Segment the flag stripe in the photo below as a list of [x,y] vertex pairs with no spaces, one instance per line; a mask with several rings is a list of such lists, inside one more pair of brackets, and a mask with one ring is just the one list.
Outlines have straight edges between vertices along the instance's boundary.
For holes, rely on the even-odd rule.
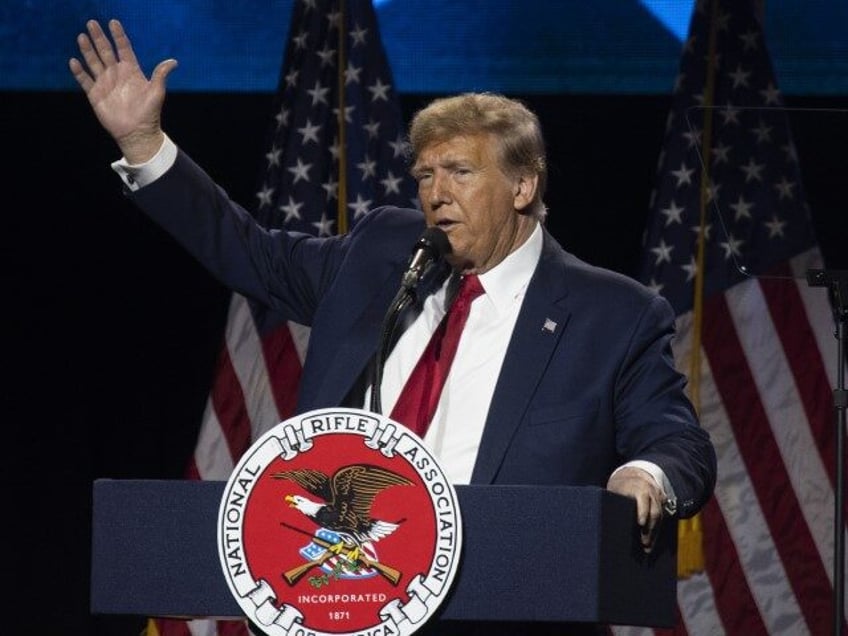
[[[721,633],[720,625],[715,624],[716,618],[723,621],[724,631],[731,634],[762,634],[767,632],[762,615],[755,609],[757,604],[736,548],[736,544],[730,534],[728,526],[717,502],[713,500],[706,505],[703,516],[705,536],[705,557],[709,559],[711,566],[709,574],[711,586],[722,591],[715,600],[720,616],[707,615],[712,624],[704,624],[700,622],[706,617],[696,616],[700,623],[692,631],[696,634],[712,634]],[[748,611],[738,612],[739,607],[748,607]],[[690,614],[696,609],[692,607]]]
[[[793,564],[785,572],[806,621],[814,633],[823,633],[827,623],[829,589],[826,585],[826,576],[797,498],[787,474],[785,464],[767,418],[761,398],[737,334],[726,298],[718,295],[708,301],[703,336],[704,348],[712,366],[723,368],[723,373],[713,376],[757,498],[772,536],[781,538],[773,544],[783,562]],[[756,282],[746,282],[739,286],[745,291],[754,287]],[[750,537],[735,536],[736,542],[749,541]]]
[[[774,317],[773,308],[781,315],[784,308],[795,307],[800,309],[792,278],[781,280],[767,279],[751,285],[739,285],[728,293],[728,305],[743,347],[775,441],[787,470],[787,476],[818,552],[818,559],[824,563],[832,552],[831,518],[824,525],[820,516],[833,508],[833,492],[827,485],[829,480],[816,445],[793,372],[782,347],[773,348],[770,343],[782,341],[773,321],[757,317]],[[802,334],[802,325],[793,324],[787,327],[791,343],[798,343]],[[747,297],[733,300],[732,296],[744,289]]]
[[[723,623],[728,633],[764,633],[773,631],[759,629],[758,625],[768,621],[778,624],[786,617],[800,616],[800,610],[780,560],[763,559],[763,554],[775,553],[776,549],[739,448],[733,428],[726,425],[729,417],[715,381],[713,369],[705,349],[701,358],[701,423],[710,434],[718,456],[718,481],[715,493],[715,505],[709,504],[704,512],[705,550],[709,581],[699,586],[682,586],[678,595],[681,608],[692,634],[724,634]],[[692,318],[691,312],[678,318],[679,344],[676,350],[678,368],[684,362],[691,348]],[[742,626],[751,631],[737,631],[727,628],[728,624]],[[769,611],[760,615],[758,607],[768,607]],[[801,634],[805,628],[803,622],[799,621]],[[728,572],[731,576],[730,585],[726,579]]]

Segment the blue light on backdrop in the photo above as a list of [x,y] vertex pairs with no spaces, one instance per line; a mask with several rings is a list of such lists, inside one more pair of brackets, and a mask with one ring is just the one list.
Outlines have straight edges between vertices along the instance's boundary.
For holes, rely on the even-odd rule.
[[[400,93],[441,93],[465,90],[493,90],[520,94],[541,93],[664,94],[670,91],[677,71],[681,42],[685,37],[694,0],[379,0],[375,2],[385,46]],[[181,64],[170,80],[170,90],[192,91],[269,92],[275,89],[293,0],[148,0],[142,3],[135,0],[7,0],[0,9],[0,90],[66,90],[75,88],[65,64],[74,51],[74,37],[88,18],[118,17],[124,22],[148,71],[159,59],[174,56]],[[848,87],[848,3],[843,0],[767,0],[764,25],[778,78],[784,93],[806,95],[847,95]]]

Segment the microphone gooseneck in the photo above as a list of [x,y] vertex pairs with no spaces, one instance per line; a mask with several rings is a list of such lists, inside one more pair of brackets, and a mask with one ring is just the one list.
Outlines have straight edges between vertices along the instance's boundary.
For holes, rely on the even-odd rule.
[[400,314],[414,299],[417,286],[426,273],[445,256],[451,252],[451,245],[444,231],[434,226],[426,229],[415,243],[407,268],[402,277],[401,285],[385,316],[375,362],[374,379],[371,392],[370,411],[381,414],[381,389],[383,370],[389,347]]

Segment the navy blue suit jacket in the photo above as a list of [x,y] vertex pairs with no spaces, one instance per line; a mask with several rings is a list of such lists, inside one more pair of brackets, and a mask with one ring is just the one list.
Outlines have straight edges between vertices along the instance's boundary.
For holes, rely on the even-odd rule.
[[[589,265],[568,253],[545,231],[543,253],[528,288],[495,389],[472,477],[472,483],[604,486],[613,469],[629,459],[645,459],[663,468],[676,491],[680,516],[694,515],[712,492],[716,471],[714,450],[684,394],[684,378],[675,371],[671,350],[674,316],[668,302],[629,277]],[[157,181],[131,194],[133,200],[227,286],[313,328],[297,403],[298,412],[341,404],[377,351],[383,319],[399,286],[411,249],[424,228],[423,214],[415,210],[382,207],[371,212],[346,236],[320,239],[305,235],[263,230],[182,152],[173,167]],[[446,272],[435,269],[418,286],[422,297],[443,281]]]

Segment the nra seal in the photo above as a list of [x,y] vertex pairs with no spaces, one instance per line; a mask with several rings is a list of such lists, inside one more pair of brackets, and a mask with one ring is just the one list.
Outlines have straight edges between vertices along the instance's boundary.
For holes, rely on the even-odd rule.
[[219,558],[230,590],[246,616],[269,636],[303,636],[346,635],[369,636],[410,635],[423,626],[445,599],[457,571],[463,536],[457,495],[434,457],[411,430],[381,415],[357,409],[333,408],[313,411],[282,422],[260,437],[242,457],[227,483],[220,505],[217,526]]

